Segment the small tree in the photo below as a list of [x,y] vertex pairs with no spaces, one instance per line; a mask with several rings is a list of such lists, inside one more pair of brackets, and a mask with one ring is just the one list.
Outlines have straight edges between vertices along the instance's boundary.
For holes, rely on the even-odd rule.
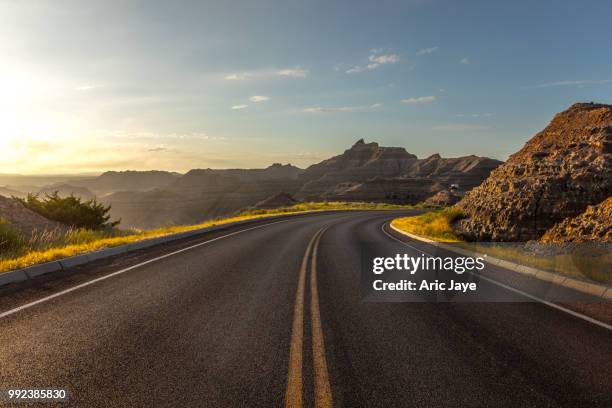
[[92,229],[101,229],[114,227],[120,223],[120,220],[109,223],[110,217],[109,213],[111,206],[105,206],[94,199],[82,202],[81,198],[72,195],[62,198],[57,191],[52,194],[46,194],[44,199],[40,199],[38,194],[29,194],[25,199],[15,198],[19,201],[27,208],[49,219],[77,228]]

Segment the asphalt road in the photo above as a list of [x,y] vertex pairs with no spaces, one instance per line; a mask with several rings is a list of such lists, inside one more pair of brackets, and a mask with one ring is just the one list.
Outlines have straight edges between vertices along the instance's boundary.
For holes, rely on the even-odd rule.
[[[85,266],[54,276],[0,290],[0,313],[188,246],[199,246],[168,256],[28,307],[0,318],[0,388],[66,387],[70,401],[56,406],[103,407],[257,407],[292,406],[403,407],[612,407],[612,331],[537,302],[499,303],[436,303],[362,302],[360,291],[361,258],[364,242],[390,246],[393,241],[380,227],[399,213],[362,212],[312,215],[240,230],[221,232]],[[512,301],[521,296],[482,280],[480,284]],[[405,247],[416,255],[418,249]]]

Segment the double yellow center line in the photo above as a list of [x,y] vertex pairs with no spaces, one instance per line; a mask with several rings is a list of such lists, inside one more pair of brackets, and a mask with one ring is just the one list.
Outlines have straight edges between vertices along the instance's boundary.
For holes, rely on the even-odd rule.
[[304,309],[306,277],[310,264],[310,291],[311,295],[310,308],[314,378],[315,407],[322,408],[329,408],[333,406],[333,402],[326,359],[323,331],[321,322],[317,283],[317,258],[319,242],[327,227],[323,227],[315,233],[308,245],[301,264],[295,303],[292,327],[287,386],[285,397],[285,408],[301,408],[303,404],[303,348],[304,326]]

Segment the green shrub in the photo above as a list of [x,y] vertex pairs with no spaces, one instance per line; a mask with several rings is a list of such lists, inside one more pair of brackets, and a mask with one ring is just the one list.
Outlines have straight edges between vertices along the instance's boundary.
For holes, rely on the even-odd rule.
[[64,198],[60,197],[57,191],[52,194],[46,194],[44,199],[40,199],[38,194],[30,194],[24,199],[17,198],[25,207],[49,219],[77,228],[96,230],[115,227],[120,221],[109,222],[110,218],[109,212],[111,207],[98,203],[95,199],[86,201],[72,195]]

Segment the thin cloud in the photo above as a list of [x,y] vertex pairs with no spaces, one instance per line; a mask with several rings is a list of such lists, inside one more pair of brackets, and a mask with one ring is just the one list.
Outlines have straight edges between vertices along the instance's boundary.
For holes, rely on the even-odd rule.
[[464,118],[464,117],[479,118],[483,118],[495,116],[495,113],[486,112],[484,113],[462,114],[456,114],[455,117]]
[[416,55],[419,56],[430,54],[431,54],[439,50],[439,46],[435,46],[433,47],[421,49],[416,52]]
[[376,55],[378,56],[373,55],[369,56],[369,61],[370,61],[377,64],[383,64],[394,63],[399,62],[400,58],[398,55],[394,54],[388,54],[384,55]]
[[236,81],[240,81],[245,80],[251,77],[252,75],[248,73],[238,73],[236,74],[229,74],[225,76],[224,77],[225,80]]
[[269,101],[270,99],[270,98],[266,96],[256,95],[249,98],[250,101],[255,103]]
[[293,67],[295,68],[275,69],[267,69],[255,71],[232,73],[224,75],[223,79],[229,81],[243,81],[255,79],[267,79],[275,77],[280,77],[303,78],[308,76],[309,70],[299,67]]
[[308,70],[298,67],[294,68],[288,69],[283,69],[276,71],[276,75],[286,77],[305,78],[308,74]]
[[363,66],[355,66],[345,71],[347,74],[360,73],[365,71],[369,69],[368,68]]
[[312,107],[306,108],[302,111],[309,113],[325,113],[346,112],[351,112],[356,110],[363,109],[363,107],[350,106],[347,106],[343,107]]
[[235,105],[230,108],[233,110],[240,110],[248,108],[248,105]]
[[462,58],[459,62],[461,64],[467,65],[471,63],[470,59],[467,57]]
[[178,140],[219,140],[219,137],[212,137],[207,134],[202,132],[182,133],[171,133],[167,134],[151,132],[127,132],[117,131],[103,130],[95,132],[95,135],[101,138],[116,138],[122,140],[161,140],[165,139]]
[[404,99],[401,100],[401,103],[406,104],[418,104],[431,103],[435,101],[437,97],[433,96],[422,96],[420,97],[415,97]]
[[157,146],[159,147],[150,148],[146,151],[151,152],[161,152],[169,150],[164,146]]
[[348,74],[360,73],[367,71],[374,70],[385,64],[392,64],[396,63],[400,61],[400,57],[396,54],[380,54],[381,49],[371,49],[371,54],[368,58],[369,63],[366,65],[357,65],[352,67],[345,71]]
[[558,86],[569,86],[592,85],[601,85],[605,84],[612,83],[612,79],[605,79],[601,80],[570,80],[560,81],[545,83],[533,86],[535,88],[555,87]]
[[353,106],[331,107],[321,107],[319,106],[315,107],[311,107],[303,109],[303,112],[310,113],[344,113],[348,112],[361,111],[371,109],[375,109],[379,108],[383,105],[379,103],[377,103],[367,106]]
[[444,131],[454,131],[458,132],[473,131],[478,131],[487,130],[491,128],[490,126],[470,124],[460,123],[450,123],[452,124],[439,125],[432,128],[433,130]]

